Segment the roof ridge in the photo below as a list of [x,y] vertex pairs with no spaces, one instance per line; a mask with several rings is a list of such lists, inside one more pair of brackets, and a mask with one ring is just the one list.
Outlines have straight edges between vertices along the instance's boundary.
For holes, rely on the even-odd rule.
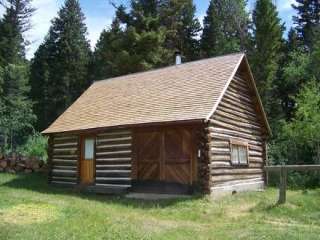
[[232,53],[218,56],[201,59],[184,63],[177,65],[171,65],[148,70],[139,72],[131,73],[114,77],[107,78],[107,79],[96,80],[91,84],[101,83],[106,81],[110,81],[119,80],[122,78],[126,78],[125,77],[138,75],[146,73],[155,72],[166,69],[172,68],[176,68],[180,67],[197,63],[215,59],[231,56],[236,55],[240,55],[242,56],[246,54],[243,52],[238,52],[236,53]]

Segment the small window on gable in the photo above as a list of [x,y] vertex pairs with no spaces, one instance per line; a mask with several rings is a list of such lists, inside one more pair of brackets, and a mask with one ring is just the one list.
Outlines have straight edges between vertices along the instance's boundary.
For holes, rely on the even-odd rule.
[[241,142],[232,140],[230,141],[231,157],[231,161],[232,165],[237,166],[245,166],[249,165],[248,146],[248,144],[244,142]]

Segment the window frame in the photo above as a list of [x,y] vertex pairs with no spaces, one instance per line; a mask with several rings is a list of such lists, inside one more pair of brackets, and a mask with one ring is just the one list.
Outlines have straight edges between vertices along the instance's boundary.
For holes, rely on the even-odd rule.
[[[94,156],[93,160],[95,161],[96,155],[97,138],[96,134],[92,134],[82,133],[84,134],[79,134],[79,156],[80,162],[86,160],[85,157],[85,140],[88,139],[93,139],[94,141]],[[90,158],[89,160],[91,160]]]
[[[232,166],[237,167],[249,167],[249,146],[248,142],[232,139],[231,138],[229,142],[230,150],[230,162]],[[247,160],[246,163],[242,163],[240,162],[239,147],[245,147],[246,151],[246,156]],[[235,163],[232,158],[233,148],[236,147],[237,147],[238,151],[238,157],[237,162],[239,163]]]
[[[83,159],[89,161],[93,161],[95,159],[95,155],[96,141],[94,137],[88,136],[90,137],[84,137],[83,146],[84,144],[83,149]],[[86,146],[88,140],[89,141],[91,142],[90,147],[92,147],[92,152],[91,150],[92,156],[92,158],[87,158],[86,153],[87,155],[87,147],[86,149],[87,145]]]

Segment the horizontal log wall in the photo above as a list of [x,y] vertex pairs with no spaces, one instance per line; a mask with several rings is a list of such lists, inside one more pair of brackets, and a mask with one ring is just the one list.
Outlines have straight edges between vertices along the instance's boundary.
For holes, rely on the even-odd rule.
[[119,130],[108,130],[104,132],[97,135],[96,146],[96,186],[127,188],[131,187],[131,173],[132,151],[132,131],[124,129]]
[[79,137],[75,135],[54,135],[50,137],[50,152],[49,150],[50,158],[50,167],[49,182],[56,184],[69,185],[75,185],[78,183],[78,179],[79,175],[78,176],[79,166],[78,162],[79,156]]
[[[209,138],[209,151],[210,165],[211,181],[213,188],[217,187],[252,183],[261,183],[264,179],[264,174],[263,169],[265,162],[265,131],[256,102],[256,97],[245,79],[239,75],[236,75],[227,90],[214,114],[209,121],[209,126],[207,130]],[[230,139],[248,143],[249,147],[249,166],[245,167],[235,166],[231,165],[231,154]]]

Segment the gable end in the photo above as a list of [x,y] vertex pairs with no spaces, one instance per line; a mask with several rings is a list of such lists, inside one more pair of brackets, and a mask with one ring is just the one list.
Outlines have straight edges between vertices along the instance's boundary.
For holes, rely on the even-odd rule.
[[[233,88],[233,89],[237,95],[234,95],[234,101],[240,100],[244,100],[244,97],[240,94],[246,94],[248,98],[254,106],[254,109],[257,115],[258,120],[263,126],[264,130],[264,134],[266,138],[270,137],[272,134],[271,129],[268,122],[266,114],[263,107],[262,102],[257,89],[250,67],[246,56],[243,55],[233,73],[227,83],[218,100],[210,113],[207,117],[207,120],[211,119],[214,115],[221,102],[225,97],[225,95],[232,95],[232,90],[228,90]],[[242,84],[242,88],[238,89]],[[234,87],[230,87],[231,84]],[[238,87],[234,86],[238,84]]]

